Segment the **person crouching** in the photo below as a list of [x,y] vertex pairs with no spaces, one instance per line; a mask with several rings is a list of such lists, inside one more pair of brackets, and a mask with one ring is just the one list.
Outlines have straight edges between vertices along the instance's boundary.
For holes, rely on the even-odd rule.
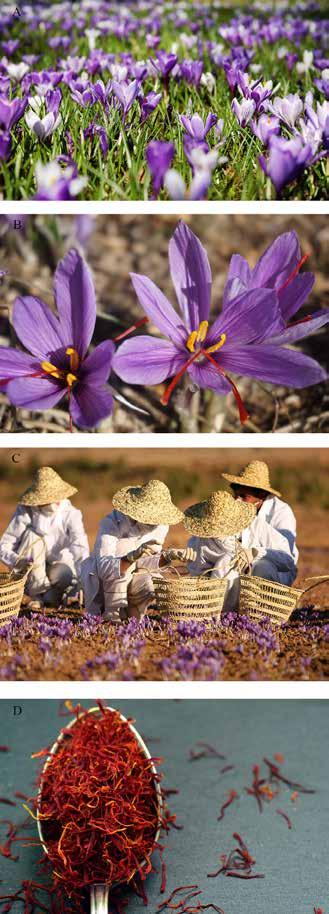
[[173,504],[169,490],[165,484],[158,480],[152,480],[142,486],[126,487],[119,490],[112,498],[114,510],[101,521],[95,545],[91,556],[83,564],[81,573],[87,611],[102,615],[103,620],[118,623],[132,616],[140,618],[154,602],[154,589],[151,572],[158,570],[164,541],[170,526],[181,522],[184,514]]
[[46,606],[56,607],[60,605],[64,592],[70,587],[77,589],[81,563],[89,554],[89,546],[83,523],[81,512],[71,504],[70,499],[78,490],[65,482],[52,467],[40,467],[34,474],[31,486],[23,493],[13,516],[0,541],[0,560],[9,567],[21,570],[30,569],[25,588],[26,594]]
[[297,575],[298,550],[296,544],[296,520],[292,510],[288,504],[282,500],[281,493],[273,488],[270,481],[268,465],[264,461],[254,460],[245,467],[239,475],[223,473],[223,478],[229,482],[234,498],[246,504],[251,504],[255,507],[256,515],[250,527],[241,534],[241,545],[249,555],[252,575],[289,586],[293,584]]
[[223,491],[214,491],[207,500],[191,506],[185,511],[184,520],[185,529],[192,535],[188,542],[188,548],[194,552],[194,559],[188,563],[188,572],[193,576],[203,575],[206,571],[212,577],[227,578],[228,586],[224,604],[224,610],[234,610],[238,609],[239,589],[239,572],[235,568],[238,552],[237,544],[243,530],[249,527],[256,515],[255,506],[236,501],[230,493]]

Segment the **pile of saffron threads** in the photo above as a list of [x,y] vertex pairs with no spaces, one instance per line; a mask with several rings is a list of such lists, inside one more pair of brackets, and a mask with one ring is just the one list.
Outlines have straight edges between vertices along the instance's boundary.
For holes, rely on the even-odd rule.
[[[41,776],[41,795],[35,799],[35,807],[39,813],[43,836],[54,872],[55,882],[64,886],[69,895],[97,882],[112,886],[129,883],[137,873],[143,881],[152,869],[151,855],[156,845],[155,841],[159,820],[158,800],[152,761],[146,758],[127,722],[122,720],[118,712],[107,709],[99,702],[99,713],[88,713],[79,706],[76,710],[76,721],[73,726],[62,730],[63,737]],[[168,816],[161,824],[168,828]]]

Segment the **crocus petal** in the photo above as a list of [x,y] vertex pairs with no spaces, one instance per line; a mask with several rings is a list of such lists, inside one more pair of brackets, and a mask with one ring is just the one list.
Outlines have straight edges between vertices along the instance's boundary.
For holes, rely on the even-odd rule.
[[251,284],[253,288],[266,286],[268,288],[279,287],[291,273],[296,266],[301,257],[301,251],[296,232],[292,231],[281,234],[275,240],[265,251],[252,271]]
[[251,276],[251,271],[248,263],[245,258],[238,254],[234,254],[231,258],[228,273],[228,280],[239,278],[244,285],[247,285],[250,280]]
[[214,344],[219,340],[222,333],[226,333],[225,347],[235,347],[241,343],[259,341],[284,329],[284,324],[279,307],[277,295],[274,290],[266,289],[254,289],[245,293],[237,299],[230,309],[221,313],[210,329],[207,336],[207,346]]
[[168,300],[157,286],[147,276],[131,273],[130,276],[137,296],[142,307],[146,314],[154,324],[165,336],[170,338],[177,346],[185,345],[186,337],[186,331],[179,316],[174,309]]
[[25,376],[35,372],[40,368],[39,363],[28,354],[10,347],[0,347],[0,379],[13,378]]
[[232,304],[234,308],[236,299],[242,295],[247,289],[240,278],[236,277],[227,281],[223,292],[222,305],[222,311],[227,311]]
[[89,383],[104,384],[108,379],[111,371],[113,355],[115,351],[115,347],[113,342],[109,340],[106,340],[95,348],[93,352],[87,356],[83,363],[80,373],[80,376],[84,381],[87,377]]
[[216,360],[226,371],[258,379],[266,382],[299,388],[311,386],[327,379],[326,373],[318,363],[301,352],[271,345],[262,344],[258,346],[240,347],[225,352],[225,347],[218,352]]
[[122,344],[115,354],[113,361],[113,369],[122,380],[130,383],[151,385],[160,383],[178,372],[189,357],[188,351],[178,350],[170,343],[153,337],[140,336]]
[[287,321],[293,317],[304,303],[311,291],[314,284],[315,278],[313,274],[308,272],[296,276],[286,287],[282,292],[278,292],[279,303],[282,315],[285,321]]
[[94,428],[104,419],[111,415],[113,408],[113,397],[110,388],[102,385],[93,387],[88,383],[80,383],[72,388],[70,407],[70,412],[75,425],[82,428]]
[[210,362],[207,364],[202,364],[197,361],[192,364],[188,370],[188,372],[194,383],[198,385],[201,388],[214,390],[217,394],[225,395],[231,391],[231,387],[228,381],[222,376],[220,374]]
[[189,331],[197,330],[201,322],[209,318],[211,296],[212,276],[207,253],[199,240],[184,222],[180,222],[169,244],[169,260],[172,279],[185,324]]
[[53,381],[46,378],[22,378],[10,381],[6,389],[6,393],[10,401],[16,406],[32,410],[46,410],[56,405],[62,398],[65,394],[65,388],[61,385]]
[[48,306],[39,299],[33,296],[23,296],[15,299],[13,310],[13,325],[16,333],[21,343],[32,353],[40,359],[44,359],[46,355],[61,348],[65,342],[62,328],[59,322]]
[[289,327],[281,333],[274,337],[271,337],[268,341],[269,344],[275,344],[279,345],[292,344],[303,338],[308,336],[316,331],[329,322],[329,310],[321,315],[315,317],[295,324],[295,326]]
[[93,335],[96,319],[96,304],[94,286],[91,273],[84,259],[75,249],[71,249],[57,266],[54,279],[54,290],[57,308],[61,324],[61,332],[65,344],[76,349],[80,357],[85,355]]

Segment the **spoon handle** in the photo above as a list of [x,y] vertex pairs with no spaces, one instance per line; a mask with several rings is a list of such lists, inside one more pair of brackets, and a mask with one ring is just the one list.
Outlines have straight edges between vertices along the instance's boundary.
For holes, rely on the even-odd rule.
[[108,914],[108,908],[109,886],[102,884],[96,884],[91,886],[90,893],[90,914]]

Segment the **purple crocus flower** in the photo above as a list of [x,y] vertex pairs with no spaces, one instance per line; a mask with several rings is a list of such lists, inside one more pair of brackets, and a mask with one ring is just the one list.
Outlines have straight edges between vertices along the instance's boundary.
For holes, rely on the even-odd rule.
[[275,187],[277,194],[280,195],[284,187],[299,177],[307,165],[311,164],[313,156],[312,148],[310,144],[305,145],[302,139],[298,137],[288,140],[281,136],[274,136],[270,139],[269,148],[269,156],[267,160],[262,156],[259,157],[259,162],[265,174],[269,176]]
[[[206,252],[197,238],[184,223],[179,223],[169,246],[170,271],[180,307],[179,315],[164,295],[148,277],[131,273],[134,288],[141,304],[148,317],[167,338],[166,340],[145,336],[123,343],[114,356],[113,369],[125,382],[152,385],[173,377],[161,401],[165,406],[179,380],[187,372],[198,387],[211,389],[222,396],[232,390],[238,403],[241,421],[246,421],[247,414],[235,384],[228,375],[229,371],[272,383],[296,387],[305,387],[325,380],[326,374],[317,362],[300,352],[285,348],[284,344],[307,334],[306,324],[287,329],[280,294],[289,299],[289,282],[296,278],[296,266],[291,276],[287,275],[293,258],[289,254],[289,236],[283,243],[278,243],[262,257],[253,272],[253,283],[245,291],[240,285],[243,276],[249,282],[249,267],[238,254],[232,259],[228,281],[224,294],[222,310],[210,328],[209,322],[212,276]],[[327,312],[320,320],[321,325],[329,320]],[[294,306],[288,301],[286,311],[290,314]],[[280,276],[281,288],[275,288],[275,281]]]
[[151,91],[148,95],[139,97],[139,102],[141,110],[141,123],[142,125],[158,106],[162,98],[162,94]]
[[156,55],[156,58],[151,58],[151,63],[155,69],[158,74],[167,82],[170,74],[173,69],[176,65],[178,61],[177,55],[168,53],[163,50],[159,50]]
[[251,119],[256,110],[256,102],[252,99],[247,99],[243,98],[240,103],[237,99],[233,99],[232,104],[232,110],[236,117],[241,127],[245,127]]
[[252,120],[251,119],[250,126],[255,136],[266,146],[267,146],[272,136],[280,134],[280,122],[278,118],[269,116],[268,114],[263,113],[260,117],[258,121]]
[[103,342],[88,356],[88,350],[94,330],[96,319],[96,303],[92,276],[84,259],[75,249],[71,249],[57,267],[54,279],[54,291],[58,317],[39,299],[33,296],[18,297],[15,301],[13,311],[13,325],[18,338],[28,352],[17,349],[0,347],[0,378],[10,402],[17,406],[32,410],[47,410],[57,404],[68,393],[70,414],[75,425],[82,428],[92,428],[112,412],[113,402],[111,390],[106,384],[110,373],[115,345],[110,341]]
[[173,143],[154,140],[147,145],[146,150],[146,158],[147,164],[152,176],[153,192],[155,197],[157,196],[163,184],[166,172],[171,166],[175,153],[175,148]]
[[193,139],[197,141],[203,141],[210,131],[218,122],[218,117],[212,113],[208,113],[205,124],[199,114],[195,114],[188,118],[186,115],[181,115],[180,119],[183,126],[188,135]]
[[8,132],[14,124],[18,122],[23,115],[27,104],[27,99],[22,99],[16,98],[11,101],[8,99],[0,97],[0,125],[4,127]]
[[134,79],[131,83],[127,84],[114,81],[112,83],[113,92],[118,100],[123,112],[123,121],[125,122],[128,113],[132,105],[138,96],[140,89],[140,82]]
[[7,160],[10,156],[12,144],[10,133],[6,131],[0,131],[0,160]]

